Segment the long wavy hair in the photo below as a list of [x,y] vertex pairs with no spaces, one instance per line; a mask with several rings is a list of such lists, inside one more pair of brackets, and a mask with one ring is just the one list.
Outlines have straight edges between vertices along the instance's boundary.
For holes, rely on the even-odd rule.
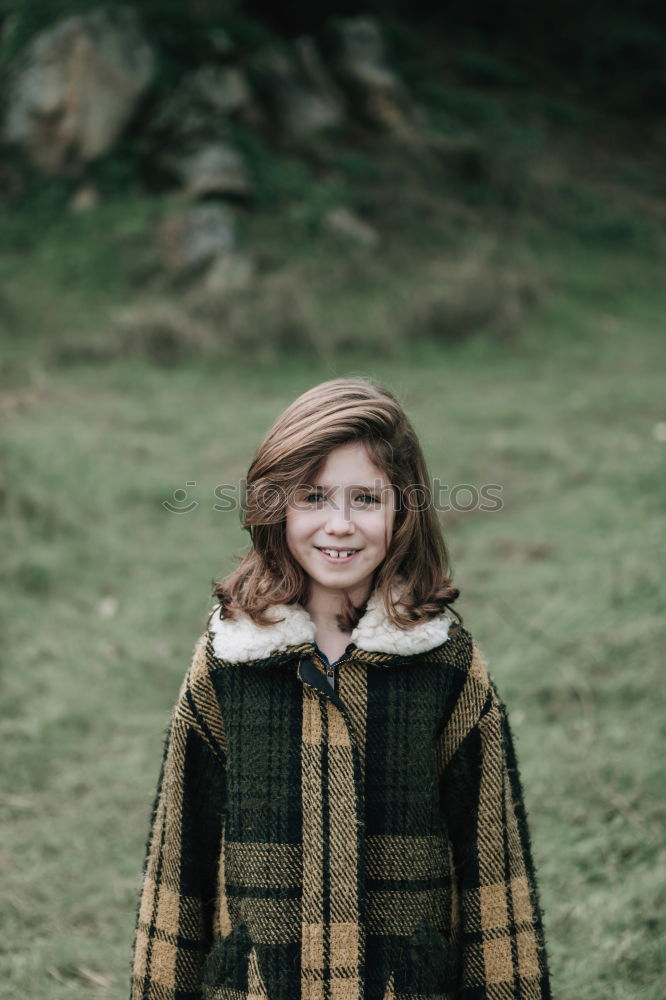
[[[371,592],[380,589],[388,616],[396,626],[407,629],[442,612],[460,593],[451,583],[449,557],[442,530],[431,501],[432,491],[426,463],[415,431],[393,393],[365,377],[335,379],[318,384],[298,397],[278,418],[264,438],[248,470],[242,513],[242,527],[250,533],[252,547],[229,576],[214,584],[213,594],[219,600],[224,618],[233,619],[236,612],[244,612],[258,625],[274,624],[275,619],[265,613],[274,605],[308,602],[309,578],[288,549],[286,534],[287,505],[299,487],[313,483],[331,450],[354,441],[364,445],[372,462],[386,474],[394,490],[396,507],[393,530],[386,556],[374,572]],[[351,631],[358,623],[368,603],[355,607],[347,592],[342,612],[337,617],[341,631]],[[461,625],[463,620],[454,609],[453,613]],[[394,591],[398,585],[399,603]]]

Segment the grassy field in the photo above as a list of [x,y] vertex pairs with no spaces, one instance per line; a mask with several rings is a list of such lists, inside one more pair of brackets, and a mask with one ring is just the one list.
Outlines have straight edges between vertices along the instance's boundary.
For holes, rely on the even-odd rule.
[[[2,610],[2,921],[1,999],[124,998],[148,818],[169,711],[208,609],[211,580],[229,571],[245,544],[236,513],[214,511],[216,485],[237,483],[267,425],[296,394],[320,380],[342,374],[368,373],[395,389],[421,434],[433,474],[446,484],[501,485],[502,510],[444,514],[466,624],[486,651],[494,677],[510,708],[523,774],[557,998],[570,1000],[662,1000],[665,960],[666,867],[663,753],[665,731],[663,531],[665,428],[663,320],[666,299],[640,264],[592,254],[561,263],[553,292],[533,314],[522,336],[506,344],[481,336],[459,344],[402,346],[394,357],[377,360],[358,352],[323,361],[304,358],[256,364],[218,357],[166,368],[118,358],[106,364],[47,364],[24,337],[3,372],[2,537],[5,595]],[[190,513],[171,513],[162,506],[187,484]]]

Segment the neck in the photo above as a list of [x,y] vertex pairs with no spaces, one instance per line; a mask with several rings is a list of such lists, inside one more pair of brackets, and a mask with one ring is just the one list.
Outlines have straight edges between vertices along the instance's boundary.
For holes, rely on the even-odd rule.
[[356,606],[362,605],[369,598],[369,586],[361,585],[347,592],[327,589],[311,582],[308,599],[305,608],[315,624],[318,633],[323,632],[333,633],[340,632],[337,617],[342,612],[345,601],[345,593],[348,593],[351,600]]

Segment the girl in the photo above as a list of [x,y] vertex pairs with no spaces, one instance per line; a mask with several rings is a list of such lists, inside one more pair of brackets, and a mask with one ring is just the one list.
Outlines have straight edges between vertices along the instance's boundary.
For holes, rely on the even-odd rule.
[[415,432],[394,396],[368,379],[331,380],[304,393],[282,414],[263,441],[248,471],[244,518],[253,546],[232,574],[214,588],[218,603],[210,615],[173,711],[151,823],[134,950],[132,1000],[537,1000],[550,997],[542,924],[518,772],[505,711],[478,647],[450,606],[459,594],[449,579],[447,553],[433,506],[427,503],[429,476]]

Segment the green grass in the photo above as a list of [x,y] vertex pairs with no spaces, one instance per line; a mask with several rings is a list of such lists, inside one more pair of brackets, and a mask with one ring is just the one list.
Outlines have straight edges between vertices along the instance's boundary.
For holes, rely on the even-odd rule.
[[[666,897],[664,821],[663,550],[663,472],[666,447],[653,430],[663,420],[663,297],[643,274],[643,286],[620,280],[629,264],[587,252],[585,279],[575,255],[556,266],[543,250],[555,288],[517,342],[497,344],[487,335],[455,345],[413,344],[393,358],[378,360],[360,352],[326,361],[296,358],[276,364],[214,358],[165,369],[119,359],[105,365],[49,365],[28,347],[4,377],[1,498],[4,585],[2,698],[3,950],[0,998],[124,997],[148,817],[168,713],[204,621],[212,578],[228,572],[246,544],[235,513],[213,511],[215,485],[237,483],[267,426],[294,396],[320,379],[357,372],[368,373],[396,389],[420,432],[433,474],[443,483],[501,484],[502,511],[444,514],[466,623],[483,647],[514,722],[543,900],[556,994],[561,1000],[662,1000]],[[171,514],[161,505],[191,480],[192,513]]]

